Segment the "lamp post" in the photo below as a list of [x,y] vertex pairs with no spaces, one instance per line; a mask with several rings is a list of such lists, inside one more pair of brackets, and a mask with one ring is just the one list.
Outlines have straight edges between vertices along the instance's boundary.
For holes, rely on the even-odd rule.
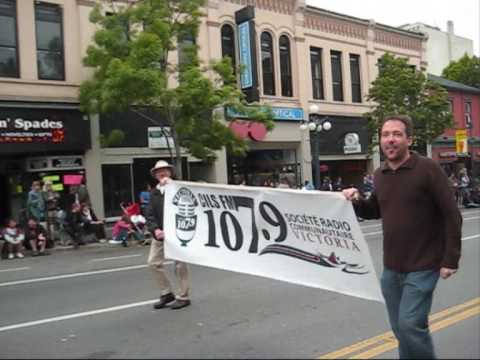
[[320,132],[327,131],[331,130],[332,125],[328,117],[322,117],[318,114],[319,108],[317,104],[312,104],[309,108],[309,112],[308,121],[303,121],[299,128],[303,131],[309,130],[310,135],[310,139],[313,135],[312,143],[313,147],[312,152],[312,164],[314,171],[314,177],[315,189],[319,190],[321,185],[319,155],[319,140]]

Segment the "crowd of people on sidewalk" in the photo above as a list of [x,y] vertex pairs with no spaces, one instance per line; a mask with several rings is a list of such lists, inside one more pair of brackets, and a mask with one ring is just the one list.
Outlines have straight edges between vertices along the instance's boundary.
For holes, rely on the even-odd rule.
[[[76,250],[82,245],[93,242],[105,243],[107,239],[104,220],[98,218],[91,206],[89,193],[85,184],[69,185],[67,193],[63,195],[59,192],[54,190],[51,182],[47,180],[43,182],[34,180],[26,197],[25,206],[18,216],[7,219],[4,224],[0,224],[0,257],[5,259],[24,258],[26,253],[33,256],[48,255],[50,249],[56,246],[72,246]],[[131,217],[124,215],[114,226],[110,243],[126,246],[130,237],[139,240],[144,240],[143,233],[136,223],[131,222]],[[144,200],[143,205],[148,204],[148,199]]]

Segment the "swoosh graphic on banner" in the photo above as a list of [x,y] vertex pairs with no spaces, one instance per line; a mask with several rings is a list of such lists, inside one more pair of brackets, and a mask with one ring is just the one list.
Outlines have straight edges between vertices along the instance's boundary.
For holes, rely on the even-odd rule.
[[311,253],[300,249],[285,245],[273,244],[267,246],[260,251],[259,255],[272,254],[277,254],[291,257],[316,264],[322,266],[333,268],[341,268],[343,272],[361,275],[370,272],[365,270],[363,265],[355,264],[350,264],[340,260],[333,252],[328,256],[319,253],[317,254]]

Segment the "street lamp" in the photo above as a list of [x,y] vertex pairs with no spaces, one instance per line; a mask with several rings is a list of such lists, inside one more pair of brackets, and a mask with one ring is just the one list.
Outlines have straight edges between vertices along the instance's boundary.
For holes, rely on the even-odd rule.
[[328,117],[322,117],[318,114],[319,108],[317,104],[312,104],[309,108],[309,112],[308,121],[303,121],[299,128],[303,131],[310,131],[310,139],[313,135],[312,144],[313,142],[312,157],[312,165],[314,169],[314,179],[315,189],[320,189],[320,182],[321,178],[319,158],[319,136],[322,131],[328,131],[332,129],[332,125]]

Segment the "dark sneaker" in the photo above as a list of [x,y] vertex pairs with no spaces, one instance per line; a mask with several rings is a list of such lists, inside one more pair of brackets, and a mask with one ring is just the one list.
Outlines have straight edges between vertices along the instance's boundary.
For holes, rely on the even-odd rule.
[[170,305],[170,309],[175,310],[183,308],[189,306],[191,303],[191,301],[187,299],[176,299],[174,303]]
[[175,297],[172,292],[168,294],[160,296],[160,301],[156,303],[153,304],[154,309],[161,309],[165,307],[166,307],[167,304],[172,302],[175,301]]
[[32,254],[33,257],[40,256],[40,253],[38,251],[34,251]]

